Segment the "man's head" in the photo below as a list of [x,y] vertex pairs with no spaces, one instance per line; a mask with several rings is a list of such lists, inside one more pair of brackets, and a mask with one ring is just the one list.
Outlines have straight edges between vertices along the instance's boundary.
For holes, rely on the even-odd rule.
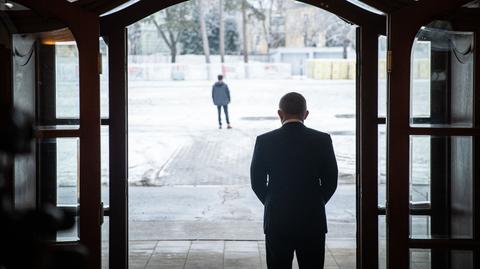
[[219,75],[217,76],[218,80],[218,81],[222,81],[223,79],[223,75]]
[[307,109],[306,101],[304,97],[300,94],[295,92],[291,92],[286,94],[280,99],[279,106],[278,114],[282,123],[287,120],[293,119],[297,119],[303,121],[306,119],[309,113]]

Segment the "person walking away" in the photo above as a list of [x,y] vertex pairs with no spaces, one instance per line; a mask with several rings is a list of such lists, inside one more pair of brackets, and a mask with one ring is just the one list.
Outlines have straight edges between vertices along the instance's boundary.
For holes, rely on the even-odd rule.
[[282,127],[257,137],[253,154],[250,171],[252,188],[258,198],[264,204],[264,229],[266,244],[267,268],[272,269],[291,269],[295,251],[300,269],[320,269],[324,267],[325,249],[325,236],[327,232],[327,225],[325,207],[337,188],[338,169],[331,138],[328,134],[306,127],[303,122],[309,114],[304,97],[298,93],[292,92],[283,96],[280,101],[278,113]]
[[231,102],[230,93],[228,86],[223,80],[223,75],[218,75],[218,81],[213,85],[212,90],[212,97],[214,105],[217,106],[218,116],[219,129],[222,129],[222,125],[221,110],[223,106],[223,108],[228,129],[232,128],[230,124],[228,110],[228,104]]

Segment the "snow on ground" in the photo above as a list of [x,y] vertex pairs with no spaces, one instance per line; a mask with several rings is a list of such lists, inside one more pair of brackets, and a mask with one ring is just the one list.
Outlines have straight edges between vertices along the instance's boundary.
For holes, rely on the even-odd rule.
[[[184,223],[183,231],[196,230],[198,223],[208,223],[220,229],[234,225],[236,229],[233,238],[248,239],[251,235],[251,223],[257,223],[260,228],[264,209],[250,189],[249,167],[256,135],[281,127],[277,114],[279,97],[290,91],[298,91],[306,97],[310,114],[306,125],[332,134],[340,172],[340,186],[337,193],[327,207],[330,225],[330,236],[355,238],[355,187],[354,183],[355,163],[355,85],[353,81],[271,80],[225,80],[231,89],[232,102],[229,106],[230,116],[233,129],[217,129],[217,111],[211,100],[211,81],[195,81],[144,83],[131,85],[129,93],[129,161],[130,202],[130,220],[136,223],[148,223],[153,231],[164,230],[153,227],[162,227],[171,221]],[[201,229],[190,236],[202,238],[216,236]],[[258,233],[255,238],[262,238],[261,228]],[[155,235],[163,239],[169,234]],[[156,188],[132,186],[158,186]]]
[[[218,238],[226,235],[215,231],[230,231],[227,238],[242,239],[261,238],[262,206],[251,191],[249,183],[249,168],[255,137],[260,134],[281,127],[276,114],[280,97],[290,91],[298,91],[306,97],[310,115],[304,124],[308,126],[331,134],[340,171],[340,186],[327,207],[329,223],[329,237],[355,238],[355,187],[354,183],[355,165],[355,81],[319,81],[303,79],[279,80],[227,80],[233,101],[229,107],[233,130],[218,129],[216,109],[211,100],[211,86],[214,81],[181,81],[131,82],[129,90],[129,215],[132,229],[132,238],[154,237],[159,240],[169,238]],[[76,141],[59,141],[59,180],[58,203],[71,204],[76,202],[76,168],[75,153],[77,146]],[[104,128],[102,132],[102,194],[104,203],[108,205],[108,131]],[[385,200],[385,131],[380,129],[380,168],[379,205]],[[415,178],[428,178],[428,169],[424,167],[429,158],[417,153],[412,172]],[[421,138],[415,152],[428,152],[428,142]],[[423,188],[417,187],[415,195],[421,200],[426,194]],[[59,100],[59,110],[68,111],[67,103]],[[379,102],[379,110],[385,111],[385,103]],[[230,232],[232,224],[237,232]],[[198,228],[211,226],[215,229]],[[101,102],[104,111],[106,102]],[[386,98],[383,92],[381,99]]]
[[[231,90],[232,102],[229,106],[231,120],[234,130],[218,130],[216,109],[211,100],[211,81],[147,82],[130,85],[129,98],[129,182],[135,185],[165,185],[180,184],[175,180],[188,181],[181,184],[216,184],[224,177],[224,184],[229,184],[229,180],[246,182],[248,178],[248,167],[255,138],[258,134],[280,127],[276,113],[280,97],[288,91],[297,91],[305,95],[310,112],[306,125],[332,134],[341,174],[347,179],[352,180],[355,169],[355,85],[353,81],[272,80],[226,80]],[[196,165],[195,172],[186,179],[184,172],[181,177],[176,177],[170,166],[185,158],[192,160],[191,164]],[[202,153],[210,159],[200,157]],[[209,162],[198,165],[202,161]]]
[[[310,127],[331,133],[340,171],[340,185],[338,191],[327,207],[331,235],[351,238],[355,237],[355,187],[354,183],[355,161],[355,81],[318,81],[297,79],[287,80],[227,80],[233,101],[229,106],[232,129],[218,129],[216,109],[211,100],[211,86],[214,81],[187,81],[131,82],[129,89],[129,214],[132,227],[147,225],[152,231],[134,230],[132,237],[142,238],[155,230],[158,239],[166,238],[171,231],[165,225],[172,222],[183,222],[182,238],[216,238],[217,234],[196,229],[209,223],[220,229],[234,225],[237,230],[230,236],[239,239],[257,238],[262,238],[261,229],[263,207],[250,189],[249,167],[256,135],[281,127],[277,117],[278,101],[283,94],[292,91],[298,91],[306,97],[310,115],[305,124]],[[66,175],[58,194],[60,203],[75,203],[75,185]],[[104,129],[102,149],[102,182],[107,183],[108,175],[108,150],[107,143],[108,133]],[[103,184],[102,191],[103,200],[108,205],[108,184]],[[251,226],[259,228],[252,232]]]

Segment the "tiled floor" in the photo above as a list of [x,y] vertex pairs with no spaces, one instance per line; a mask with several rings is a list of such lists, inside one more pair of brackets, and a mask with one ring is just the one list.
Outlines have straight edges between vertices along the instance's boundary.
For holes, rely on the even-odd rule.
[[[240,269],[261,269],[266,268],[265,253],[265,245],[264,241],[130,241],[130,268],[135,269],[174,269],[178,268],[185,269],[231,268]],[[351,269],[355,268],[355,250],[352,246],[353,242],[350,240],[336,240],[327,242],[325,265],[325,269]],[[298,268],[295,260],[293,268]]]

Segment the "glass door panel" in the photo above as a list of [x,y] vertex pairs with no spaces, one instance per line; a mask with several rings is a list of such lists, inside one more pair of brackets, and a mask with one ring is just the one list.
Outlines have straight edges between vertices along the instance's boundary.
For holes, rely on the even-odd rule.
[[411,55],[410,111],[409,116],[410,122],[409,135],[409,180],[408,201],[393,201],[409,203],[409,261],[410,268],[428,269],[478,268],[478,259],[473,259],[478,252],[479,232],[475,222],[479,217],[475,205],[477,198],[476,159],[478,146],[474,145],[479,133],[474,121],[479,114],[474,105],[475,94],[474,81],[474,32],[454,32],[449,22],[435,21],[419,30],[413,45]]
[[387,42],[386,36],[379,36],[378,39],[378,117],[386,117],[387,111],[387,85],[386,81],[387,77],[387,46],[386,42]]
[[454,269],[474,269],[474,252],[469,250],[458,250],[454,249],[450,250],[446,249],[410,249],[410,269],[441,269],[445,268]]
[[[451,127],[473,127],[473,113],[474,43],[474,32],[459,32],[451,31],[448,23],[441,24],[437,22],[422,28],[418,33],[413,44],[411,64],[411,102],[410,121],[412,126]],[[439,24],[442,28],[436,28]]]
[[410,238],[473,238],[473,191],[474,187],[473,180],[473,158],[472,151],[473,143],[472,137],[455,136],[449,137],[423,136],[411,136],[410,141],[410,214]]
[[56,117],[58,119],[79,119],[80,111],[79,73],[79,62],[77,45],[73,40],[68,42],[59,42],[55,44],[55,80],[56,84],[55,97],[55,103],[50,105],[55,105]]
[[378,126],[378,201],[378,206],[385,209],[386,203],[386,189],[387,191],[386,182],[386,156],[387,152],[386,147],[387,146],[386,139],[386,125],[382,124]]
[[39,195],[43,204],[50,204],[71,212],[75,217],[75,225],[69,229],[57,232],[56,236],[51,238],[57,241],[79,241],[79,236],[78,232],[79,224],[79,219],[78,215],[79,211],[79,169],[78,165],[79,161],[79,138],[47,138],[39,140],[37,144],[38,152],[37,158],[38,164],[38,181],[41,188]]

